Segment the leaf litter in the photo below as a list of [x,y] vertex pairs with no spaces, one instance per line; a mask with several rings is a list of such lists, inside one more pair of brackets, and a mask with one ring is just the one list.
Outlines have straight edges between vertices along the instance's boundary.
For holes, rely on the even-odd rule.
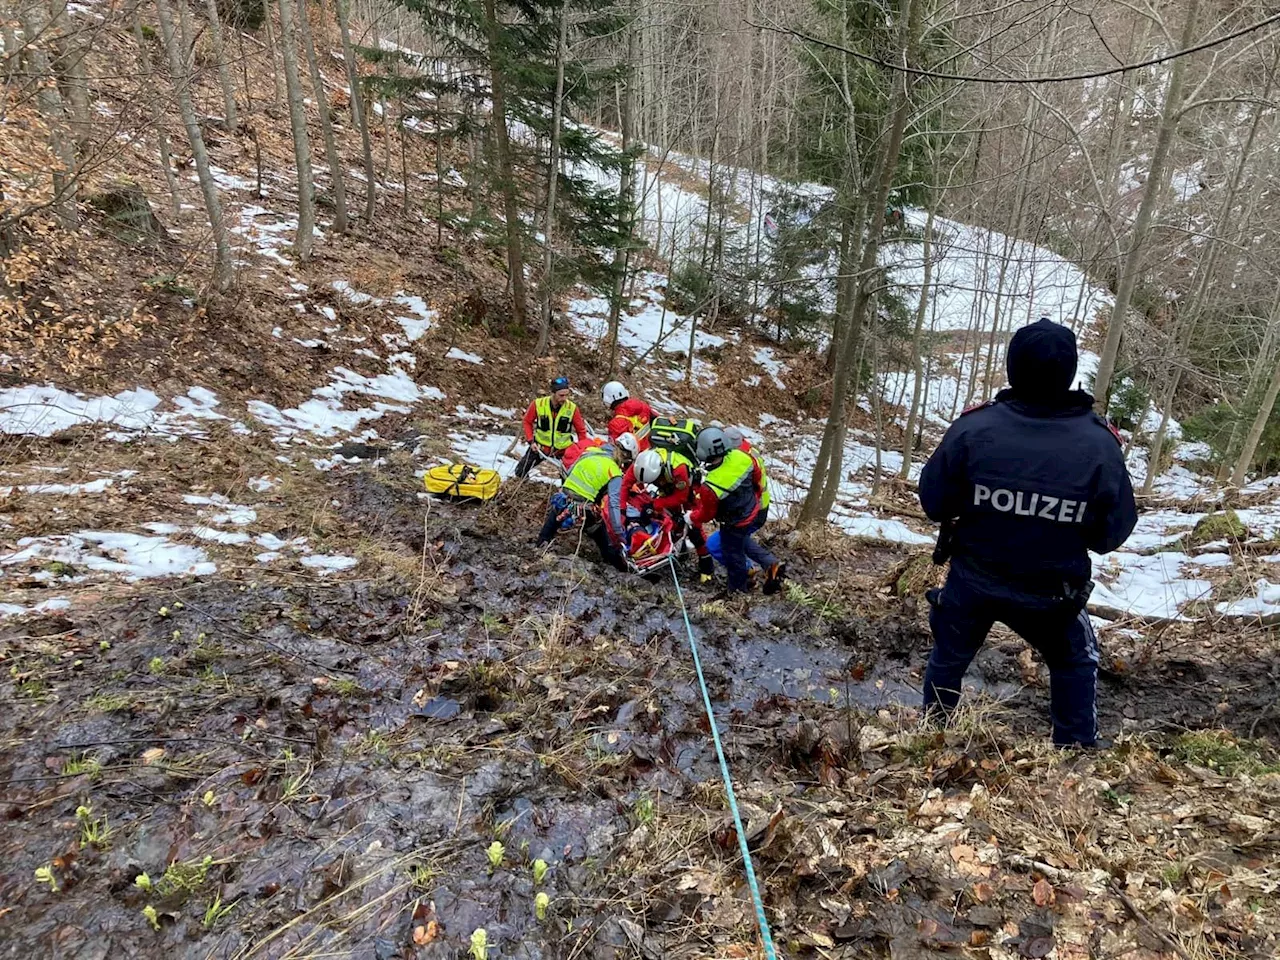
[[[478,512],[435,504],[425,524],[414,490],[364,466],[336,481],[310,475],[334,502],[324,536],[344,536],[374,562],[363,576],[335,570],[325,584],[264,570],[242,580],[231,563],[215,577],[133,588],[0,630],[6,701],[4,878],[24,918],[7,936],[36,953],[54,936],[70,951],[104,946],[108,955],[315,955],[423,956],[440,945],[461,953],[482,928],[490,956],[755,956],[751,910],[674,600],[662,585],[607,580],[567,542],[545,555],[510,538],[542,508],[539,494],[515,488]],[[1195,639],[1166,635],[1164,658],[1133,651],[1103,689],[1104,724],[1126,733],[1114,751],[1063,755],[1048,747],[1044,668],[1021,663],[1018,643],[998,634],[979,657],[967,708],[950,731],[921,729],[914,703],[929,639],[921,621],[884,603],[846,610],[839,598],[876,595],[873,578],[899,548],[859,548],[867,574],[830,546],[812,555],[793,542],[804,595],[755,606],[707,603],[692,589],[693,614],[770,917],[785,956],[925,957],[957,952],[1001,958],[1169,953],[1168,938],[1193,955],[1272,956],[1276,947],[1280,786],[1267,703],[1247,697],[1243,662],[1193,653]],[[81,803],[112,825],[109,848],[82,845],[71,825]],[[161,897],[133,880],[173,875]],[[231,495],[192,506],[234,514]],[[29,878],[48,864],[58,892]],[[1173,715],[1189,733],[1168,732],[1161,721]],[[232,902],[230,919],[205,924]]]

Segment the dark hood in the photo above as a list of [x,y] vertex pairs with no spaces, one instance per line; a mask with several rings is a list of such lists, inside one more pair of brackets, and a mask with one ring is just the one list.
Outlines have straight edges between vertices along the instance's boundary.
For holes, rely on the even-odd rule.
[[1037,322],[1020,328],[1011,339],[1006,358],[1007,374],[1012,392],[1016,398],[1034,406],[1052,408],[1070,405],[1071,388],[1076,374],[1078,355],[1076,337],[1068,327],[1043,318]]

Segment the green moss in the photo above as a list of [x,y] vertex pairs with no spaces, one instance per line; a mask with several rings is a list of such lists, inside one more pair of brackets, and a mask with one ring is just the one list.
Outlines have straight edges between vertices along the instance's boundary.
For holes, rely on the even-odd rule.
[[1243,773],[1254,775],[1276,772],[1280,767],[1264,759],[1262,748],[1256,743],[1236,738],[1225,730],[1200,730],[1183,733],[1173,743],[1173,753],[1176,758],[1184,762],[1211,769],[1228,776]]
[[1234,510],[1228,510],[1222,513],[1210,514],[1199,521],[1187,539],[1188,545],[1195,546],[1221,540],[1242,540],[1248,536],[1248,531]]

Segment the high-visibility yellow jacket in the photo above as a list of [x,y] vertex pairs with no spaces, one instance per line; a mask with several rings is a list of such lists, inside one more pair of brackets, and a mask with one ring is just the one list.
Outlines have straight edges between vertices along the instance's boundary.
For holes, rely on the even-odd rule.
[[575,403],[567,399],[558,410],[551,407],[551,396],[543,396],[536,399],[531,405],[525,417],[526,438],[542,447],[558,451],[564,451],[577,440],[585,437],[585,428]]
[[620,542],[624,530],[622,484],[623,470],[614,460],[612,447],[589,448],[580,455],[561,484],[563,489],[575,498],[598,506],[611,536],[616,542]]

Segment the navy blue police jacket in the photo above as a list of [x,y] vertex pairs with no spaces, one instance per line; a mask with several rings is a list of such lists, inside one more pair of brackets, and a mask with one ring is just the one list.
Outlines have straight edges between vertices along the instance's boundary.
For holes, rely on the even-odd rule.
[[1132,487],[1117,435],[1103,418],[1093,412],[1093,398],[1083,391],[1073,391],[1065,404],[1049,408],[1027,404],[1005,389],[991,402],[965,413],[953,423],[923,469],[918,489],[924,512],[934,521],[954,520],[952,571],[1001,585],[1001,592],[1055,595],[1066,585],[1077,588],[1090,578],[1089,550],[1102,555],[1120,547],[1135,528],[1137,513]]

